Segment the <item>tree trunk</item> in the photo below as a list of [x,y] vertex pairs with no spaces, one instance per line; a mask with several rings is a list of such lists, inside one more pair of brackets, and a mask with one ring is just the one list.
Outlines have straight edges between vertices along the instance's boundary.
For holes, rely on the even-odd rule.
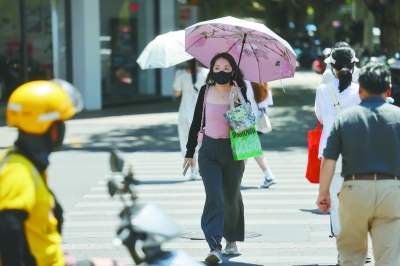
[[381,33],[380,38],[380,45],[382,53],[387,56],[392,57],[399,49],[399,33],[400,5],[400,1],[396,0],[363,0],[368,9],[373,13],[376,20],[379,24]]

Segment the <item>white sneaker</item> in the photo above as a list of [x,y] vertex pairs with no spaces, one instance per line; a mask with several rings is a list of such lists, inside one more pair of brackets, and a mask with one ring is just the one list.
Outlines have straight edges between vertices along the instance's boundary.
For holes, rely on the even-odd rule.
[[223,253],[229,255],[234,255],[239,254],[239,250],[237,246],[236,242],[228,242],[226,243],[226,247],[223,252]]
[[213,250],[206,256],[205,261],[210,264],[214,265],[217,264],[221,264],[222,262],[222,256],[221,251],[220,249],[217,249]]
[[193,168],[195,169],[192,169],[191,173],[190,180],[195,181],[193,180],[197,180],[199,179],[198,176],[198,172],[197,168]]
[[276,180],[274,179],[265,179],[264,181],[260,186],[260,188],[267,188],[274,184],[276,184]]

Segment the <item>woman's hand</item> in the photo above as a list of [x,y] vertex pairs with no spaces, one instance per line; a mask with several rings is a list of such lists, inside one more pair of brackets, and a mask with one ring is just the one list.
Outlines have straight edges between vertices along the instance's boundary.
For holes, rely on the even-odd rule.
[[234,85],[233,87],[232,85],[231,92],[235,93],[234,94],[234,105],[237,106],[239,101],[238,99],[238,95],[237,88],[240,89],[237,84],[236,81],[233,81]]
[[189,164],[192,168],[194,166],[193,163],[193,158],[184,158],[184,162],[182,168],[185,168],[187,162],[189,162]]

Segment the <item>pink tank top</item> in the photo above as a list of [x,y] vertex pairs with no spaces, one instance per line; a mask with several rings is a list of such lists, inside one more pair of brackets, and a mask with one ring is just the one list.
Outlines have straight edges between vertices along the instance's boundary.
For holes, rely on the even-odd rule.
[[216,139],[223,139],[230,138],[229,132],[231,128],[228,122],[225,118],[223,114],[230,109],[230,104],[215,104],[206,102],[206,117],[205,134],[209,137]]

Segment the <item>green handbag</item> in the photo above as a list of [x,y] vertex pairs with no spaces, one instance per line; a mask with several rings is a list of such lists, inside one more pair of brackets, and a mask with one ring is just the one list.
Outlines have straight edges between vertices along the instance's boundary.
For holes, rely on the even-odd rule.
[[256,128],[257,127],[253,126],[237,134],[234,130],[230,130],[230,134],[231,146],[234,160],[236,161],[263,155],[261,144],[257,132]]

